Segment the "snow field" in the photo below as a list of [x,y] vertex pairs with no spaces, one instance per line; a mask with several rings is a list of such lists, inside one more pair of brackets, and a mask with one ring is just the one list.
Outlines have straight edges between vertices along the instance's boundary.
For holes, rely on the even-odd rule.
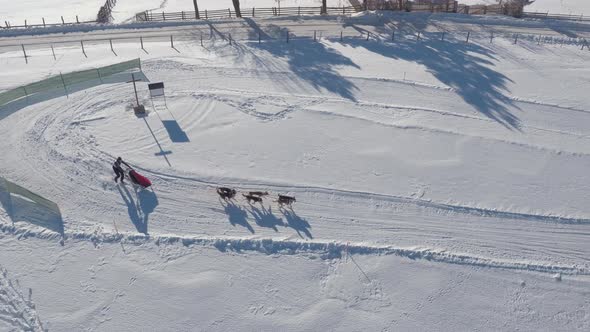
[[[498,38],[492,44],[476,35],[469,45],[460,39],[387,42],[357,38],[312,40],[295,38],[318,27],[290,27],[295,37],[289,45],[280,39],[262,42],[239,40],[231,46],[220,34],[200,47],[198,30],[179,35],[173,50],[166,41],[167,27],[140,49],[136,40],[115,41],[115,56],[106,41],[88,43],[85,57],[77,46],[56,45],[57,61],[43,44],[31,48],[28,66],[17,48],[0,49],[0,88],[8,88],[62,72],[96,67],[139,57],[147,80],[166,83],[167,100],[149,100],[145,83],[139,83],[140,98],[150,112],[146,118],[136,118],[130,109],[134,99],[130,83],[99,84],[66,97],[58,93],[53,98],[37,104],[15,103],[0,112],[2,175],[59,203],[62,213],[65,228],[63,247],[58,233],[24,212],[14,220],[0,207],[1,243],[7,254],[0,256],[0,263],[7,271],[3,280],[13,280],[13,294],[0,304],[17,308],[3,322],[9,329],[35,323],[55,331],[85,328],[97,330],[175,330],[282,329],[392,330],[553,329],[584,330],[589,327],[588,288],[590,211],[587,207],[589,97],[586,92],[589,53],[574,45],[540,44],[526,38],[515,46],[510,39]],[[152,191],[114,185],[109,164],[120,154],[155,183]],[[220,202],[213,188],[225,184],[241,190],[268,190],[272,195],[261,205],[249,205],[240,197],[233,203]],[[273,200],[278,192],[297,196],[293,209],[280,209]],[[385,40],[390,33],[382,27],[349,22],[354,30],[368,29]],[[347,22],[323,22],[333,37]],[[435,22],[461,31],[456,22]],[[12,320],[27,309],[29,313],[24,320]],[[29,305],[21,300],[31,287]],[[274,32],[286,22],[275,21]]]

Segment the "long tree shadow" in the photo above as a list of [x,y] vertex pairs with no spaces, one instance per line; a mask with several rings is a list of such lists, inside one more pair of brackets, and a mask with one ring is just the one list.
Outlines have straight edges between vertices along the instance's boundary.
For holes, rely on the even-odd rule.
[[493,69],[494,65],[494,51],[474,43],[447,39],[446,41],[434,40],[417,41],[399,40],[394,43],[386,42],[367,41],[359,39],[345,39],[344,43],[356,48],[362,48],[389,58],[405,60],[425,66],[427,70],[441,82],[452,88],[464,101],[480,113],[510,129],[519,129],[520,119],[512,112],[519,109],[512,100],[504,94],[509,92],[507,85],[511,80],[503,74]]
[[247,229],[252,233],[256,233],[252,227],[247,220],[247,212],[243,209],[230,201],[224,201],[222,204],[224,208],[224,211],[227,215],[229,219],[230,224],[235,227],[237,225],[243,226]]
[[[272,59],[282,59],[286,60],[290,70],[297,78],[309,84],[318,91],[325,90],[351,100],[356,100],[355,93],[358,89],[354,83],[337,72],[336,67],[345,66],[360,68],[353,61],[336,50],[320,42],[313,42],[310,36],[300,37],[290,34],[292,42],[286,44],[285,39],[288,30],[277,26],[267,25],[264,37],[273,39],[261,43],[251,42],[248,45],[255,50],[263,51],[269,53],[272,57],[261,56],[255,52],[249,52],[254,58],[258,66],[272,71],[277,69],[272,62]],[[263,33],[253,20],[247,20],[248,25],[252,28],[251,37],[258,38],[258,33]],[[238,52],[248,52],[243,46],[237,45]],[[285,82],[277,82],[283,84]]]
[[299,216],[291,209],[281,208],[280,210],[284,216],[287,222],[287,225],[297,231],[298,235],[302,238],[304,237],[301,233],[305,234],[308,238],[313,239],[313,237],[309,229],[311,229],[311,225],[304,219]]

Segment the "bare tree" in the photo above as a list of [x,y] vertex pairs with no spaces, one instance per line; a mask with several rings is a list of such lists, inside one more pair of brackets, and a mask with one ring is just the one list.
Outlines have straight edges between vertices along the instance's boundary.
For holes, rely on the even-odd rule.
[[194,7],[195,11],[195,17],[196,19],[200,19],[199,9],[198,8],[197,0],[193,0]]
[[239,0],[232,0],[234,7],[236,17],[242,17],[240,8],[240,4]]

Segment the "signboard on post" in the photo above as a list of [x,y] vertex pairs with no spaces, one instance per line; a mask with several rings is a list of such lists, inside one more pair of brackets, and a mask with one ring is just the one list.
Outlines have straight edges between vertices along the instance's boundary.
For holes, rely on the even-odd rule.
[[162,82],[158,82],[160,83],[154,83],[148,84],[148,87],[150,92],[150,96],[152,97],[165,96],[164,91],[164,83]]
[[163,96],[164,98],[165,106],[166,104],[166,99],[164,91],[164,83],[162,82],[157,82],[159,83],[154,83],[148,84],[149,92],[150,90],[150,95],[154,109],[155,109],[153,98],[156,97]]

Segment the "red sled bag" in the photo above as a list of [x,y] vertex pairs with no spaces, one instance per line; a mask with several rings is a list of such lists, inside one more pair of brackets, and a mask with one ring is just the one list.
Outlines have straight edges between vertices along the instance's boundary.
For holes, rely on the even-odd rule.
[[145,188],[149,187],[152,185],[151,181],[147,178],[141,175],[134,170],[133,169],[129,171],[129,176],[130,178],[134,183],[139,185]]

